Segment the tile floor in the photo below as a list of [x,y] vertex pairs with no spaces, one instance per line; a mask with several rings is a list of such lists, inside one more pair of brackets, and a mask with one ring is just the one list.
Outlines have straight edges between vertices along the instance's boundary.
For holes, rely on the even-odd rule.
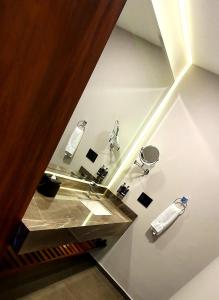
[[119,300],[126,299],[120,293],[88,257],[84,256],[60,262],[54,262],[46,266],[44,265],[37,269],[27,272],[15,275],[8,278],[4,278],[0,280],[0,300],[12,300],[16,299],[29,300],[62,300],[60,299],[69,300]]

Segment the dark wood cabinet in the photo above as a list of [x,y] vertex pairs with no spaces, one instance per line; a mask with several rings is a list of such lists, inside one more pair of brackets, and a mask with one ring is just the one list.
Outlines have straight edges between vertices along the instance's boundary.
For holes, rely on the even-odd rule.
[[84,89],[125,3],[125,0],[0,0],[0,136],[0,169],[1,173],[0,186],[0,253],[3,250],[16,224],[22,217],[29,203],[42,174],[46,167]]

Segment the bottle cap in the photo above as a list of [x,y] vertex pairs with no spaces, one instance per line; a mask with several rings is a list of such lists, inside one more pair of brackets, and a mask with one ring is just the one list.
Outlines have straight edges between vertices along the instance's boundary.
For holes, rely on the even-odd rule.
[[181,198],[181,202],[184,204],[188,204],[187,203],[189,199],[184,196]]

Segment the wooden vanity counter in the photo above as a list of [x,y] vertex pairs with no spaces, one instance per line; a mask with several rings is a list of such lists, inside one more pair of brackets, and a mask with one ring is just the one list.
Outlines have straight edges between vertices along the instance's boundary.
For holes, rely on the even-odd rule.
[[[16,238],[19,243],[19,253],[29,252],[48,247],[55,246],[72,242],[79,242],[99,238],[106,238],[110,236],[116,236],[120,237],[127,229],[134,220],[136,216],[128,207],[108,190],[99,188],[98,193],[89,193],[89,188],[82,190],[78,188],[78,181],[73,179],[68,179],[62,177],[58,178],[63,182],[57,194],[54,198],[43,196],[36,191],[24,216]],[[100,204],[100,209],[90,209],[90,204],[94,204],[95,207]],[[84,188],[83,184],[79,186]]]

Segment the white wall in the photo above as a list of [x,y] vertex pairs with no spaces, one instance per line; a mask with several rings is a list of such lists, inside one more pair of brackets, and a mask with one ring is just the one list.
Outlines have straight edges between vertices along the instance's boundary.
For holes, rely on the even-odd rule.
[[160,37],[160,30],[158,26],[157,21],[154,10],[151,0],[127,0],[125,5],[116,24],[120,27],[124,29],[156,45],[161,47],[162,45]]
[[[72,169],[75,173],[82,165],[94,175],[103,164],[108,165],[111,175],[116,167],[119,166],[124,153],[128,147],[138,128],[157,103],[172,80],[172,75],[166,58],[162,49],[147,42],[119,28],[115,28],[92,75],[90,80],[83,94],[61,139],[50,162]],[[65,146],[71,134],[77,123],[80,119],[84,119],[88,122],[84,136],[80,145],[70,165],[66,165],[63,160]],[[119,134],[120,142],[120,151],[114,154],[110,153],[108,139],[117,118],[120,122],[120,130]],[[87,159],[86,154],[90,147],[99,154],[97,159],[94,164]],[[107,178],[110,179],[110,173]]]
[[[140,177],[141,171],[134,165],[124,179],[130,186],[130,191],[124,202],[137,213],[138,217],[134,223],[118,242],[106,253],[98,254],[96,258],[110,274],[134,300],[167,300],[215,258],[219,255],[219,213],[218,207],[219,184],[219,138],[219,76],[193,66],[180,84],[173,96],[174,103],[154,134],[149,141],[145,141],[145,145],[152,144],[159,148],[161,154],[159,163],[147,177]],[[155,218],[175,199],[184,195],[188,196],[190,200],[185,214],[167,231],[154,242],[151,241],[151,236],[148,231],[151,221]],[[143,191],[155,201],[146,209],[136,200]]]
[[189,35],[192,53],[193,63],[199,66],[215,73],[219,75],[219,61],[218,57],[219,47],[219,43],[218,39],[219,33],[219,18],[218,14],[219,10],[219,0],[184,0],[186,4],[188,20]]
[[206,268],[197,275],[188,283],[182,288],[172,297],[171,296],[170,300],[203,300],[210,299],[214,300],[218,299],[219,291],[218,281],[219,275],[219,258],[216,258],[213,262],[209,264]]
[[163,1],[157,0],[152,0],[153,5],[162,36],[170,63],[173,73],[176,79],[186,65],[191,63],[190,50],[188,31],[187,24],[188,20],[187,19],[186,10],[184,6],[184,0],[167,0]]

